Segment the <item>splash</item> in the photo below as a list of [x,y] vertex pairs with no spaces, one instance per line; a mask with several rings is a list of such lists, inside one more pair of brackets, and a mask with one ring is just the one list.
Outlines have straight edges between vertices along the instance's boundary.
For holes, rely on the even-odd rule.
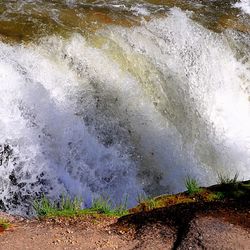
[[117,200],[125,194],[129,195],[133,199],[135,193],[141,191],[135,181],[136,172],[135,165],[129,158],[125,148],[121,151],[119,143],[112,146],[106,146],[98,140],[97,136],[92,134],[84,123],[84,117],[80,117],[81,108],[77,109],[77,102],[88,102],[88,97],[84,98],[85,86],[88,79],[80,79],[64,65],[45,54],[39,53],[37,48],[26,48],[19,46],[10,46],[1,44],[0,65],[1,93],[0,124],[1,130],[0,134],[1,144],[1,198],[4,206],[9,209],[23,209],[24,200],[43,192],[54,198],[63,193],[68,193],[73,196],[79,196],[89,203],[96,194],[108,193],[112,199]]
[[168,16],[142,23],[139,27],[126,28],[110,25],[89,37],[76,33],[66,39],[56,36],[44,37],[38,44],[14,45],[0,44],[0,171],[0,194],[1,206],[15,213],[24,213],[29,211],[32,198],[45,193],[54,200],[62,193],[82,197],[88,207],[92,198],[102,194],[108,194],[116,203],[127,194],[130,206],[135,204],[138,193],[145,192],[151,195],[184,190],[184,178],[189,175],[198,179],[202,185],[208,185],[216,182],[218,172],[233,174],[238,171],[241,178],[249,178],[250,148],[250,133],[248,128],[250,123],[249,96],[250,81],[248,47],[249,36],[231,31],[218,34],[208,30],[190,19],[190,15],[177,9],[172,9]]
[[234,6],[241,9],[241,10],[247,14],[249,14],[250,16],[250,2],[247,0],[241,0],[241,1],[236,3]]

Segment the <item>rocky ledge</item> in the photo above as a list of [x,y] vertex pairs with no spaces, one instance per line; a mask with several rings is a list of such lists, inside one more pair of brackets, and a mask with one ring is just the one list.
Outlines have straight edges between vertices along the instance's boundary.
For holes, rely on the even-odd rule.
[[158,197],[142,202],[135,208],[130,210],[131,214],[118,218],[98,214],[86,215],[66,218],[60,217],[28,220],[16,217],[7,217],[11,224],[8,229],[0,234],[0,249],[10,250],[17,249],[236,249],[250,249],[250,194],[249,189],[250,181],[218,185],[207,188],[202,188],[193,194],[186,192],[172,196],[166,195]]

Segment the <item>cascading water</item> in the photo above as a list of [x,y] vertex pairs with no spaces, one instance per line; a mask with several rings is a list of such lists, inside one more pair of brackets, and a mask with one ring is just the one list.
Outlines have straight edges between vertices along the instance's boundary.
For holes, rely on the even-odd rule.
[[247,0],[241,0],[241,1],[236,3],[235,6],[236,7],[240,8],[241,9],[245,12],[250,15],[250,2]]
[[[20,43],[19,36],[12,36],[4,29],[0,46],[0,207],[14,213],[27,213],[31,207],[32,199],[44,193],[54,200],[63,193],[73,196],[81,196],[87,207],[94,197],[107,193],[113,201],[119,203],[126,195],[130,206],[134,205],[138,194],[145,192],[149,195],[181,191],[184,187],[184,180],[187,175],[197,178],[203,186],[215,183],[218,173],[233,175],[238,172],[241,178],[250,178],[250,107],[250,60],[250,42],[248,16],[243,14],[240,26],[233,23],[231,28],[227,22],[223,31],[211,30],[206,20],[199,20],[185,4],[169,10],[167,3],[161,6],[146,2],[119,4],[112,1],[105,3],[89,2],[82,7],[107,8],[113,14],[116,10],[131,13],[129,25],[110,22],[107,16],[101,22],[106,23],[86,34],[73,27],[72,32],[65,34],[55,31],[50,34],[39,36],[35,39],[28,35]],[[60,20],[59,10],[53,9],[53,19],[62,30],[69,30]],[[66,6],[71,10],[80,5],[78,1],[66,1]],[[24,10],[24,4],[21,0],[18,7],[21,14]],[[204,8],[200,3],[192,5],[194,9]],[[35,4],[40,5],[35,1],[30,1],[31,7]]]

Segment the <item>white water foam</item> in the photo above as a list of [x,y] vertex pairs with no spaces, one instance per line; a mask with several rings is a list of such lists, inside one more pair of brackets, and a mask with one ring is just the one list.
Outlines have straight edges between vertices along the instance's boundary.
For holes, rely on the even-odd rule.
[[239,8],[244,12],[250,15],[250,1],[248,0],[241,0],[241,1],[236,3],[234,6],[237,8]]
[[233,175],[237,170],[242,178],[250,178],[250,133],[248,128],[250,123],[249,96],[250,76],[247,57],[238,59],[237,52],[233,50],[234,40],[227,40],[226,35],[211,32],[192,21],[186,14],[177,9],[173,9],[168,17],[151,21],[138,27],[127,28],[110,26],[96,34],[91,41],[77,34],[68,39],[57,37],[44,38],[39,45],[13,46],[0,43],[0,142],[1,146],[0,151],[0,199],[5,207],[16,213],[23,213],[30,204],[23,201],[42,192],[46,193],[54,199],[64,192],[72,196],[81,196],[88,206],[92,197],[108,193],[112,199],[118,202],[124,195],[128,195],[130,205],[134,204],[138,193],[145,191],[150,194],[181,191],[184,187],[184,180],[187,175],[197,178],[203,185],[215,183],[217,171]]
[[[161,183],[167,183],[171,186],[171,190],[179,190],[173,179],[179,183],[183,181],[177,175],[183,176],[184,172],[193,172],[204,181],[206,175],[215,180],[216,172],[225,170],[230,172],[239,171],[243,177],[249,177],[249,151],[250,147],[248,125],[250,121],[249,104],[248,98],[249,94],[246,90],[250,85],[249,63],[242,63],[235,59],[236,55],[223,35],[216,34],[205,29],[191,21],[183,12],[173,8],[171,17],[150,22],[144,26],[131,30],[112,29],[112,35],[108,33],[106,37],[109,41],[111,55],[117,47],[123,57],[127,57],[126,68],[136,76],[145,91],[156,105],[156,109],[167,119],[169,136],[163,135],[164,127],[159,128],[161,134],[160,139],[149,138],[148,144],[157,149],[154,153],[158,165],[162,172],[167,171],[166,179]],[[181,138],[180,145],[177,138]],[[171,147],[169,141],[174,142]],[[199,175],[203,171],[203,178]]]
[[146,6],[142,6],[138,4],[130,8],[130,12],[131,10],[135,15],[140,16],[149,16],[150,14],[150,12]]
[[[1,44],[0,55],[0,86],[1,90],[0,123],[1,130],[0,137],[2,148],[2,154],[7,156],[3,159],[0,170],[1,182],[1,198],[8,209],[23,209],[18,206],[22,201],[22,197],[35,195],[42,191],[48,193],[49,197],[55,198],[62,193],[68,193],[73,196],[80,196],[87,204],[98,194],[107,194],[114,200],[119,201],[125,194],[129,196],[129,203],[134,202],[135,195],[141,191],[136,182],[136,172],[135,165],[126,154],[126,150],[121,151],[118,144],[113,146],[107,147],[100,143],[96,137],[89,132],[82,118],[76,115],[76,100],[71,101],[70,98],[76,98],[87,80],[79,78],[64,65],[45,54],[40,53],[38,48],[27,48],[11,46]],[[13,152],[8,156],[4,146],[8,145]]]

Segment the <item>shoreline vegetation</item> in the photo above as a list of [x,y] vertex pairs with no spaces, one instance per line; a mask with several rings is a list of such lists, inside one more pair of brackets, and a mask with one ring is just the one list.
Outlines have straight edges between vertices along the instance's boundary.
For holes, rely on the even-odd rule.
[[[91,207],[82,209],[82,200],[76,196],[73,200],[69,196],[62,195],[60,199],[56,201],[52,201],[43,194],[40,199],[36,199],[33,203],[34,214],[36,219],[60,217],[78,217],[86,215],[115,217],[119,218],[131,214],[150,211],[155,209],[173,206],[178,204],[199,203],[206,203],[213,202],[224,203],[229,200],[239,201],[250,198],[250,180],[246,181],[238,181],[238,173],[232,178],[218,174],[218,184],[208,187],[200,187],[197,180],[188,176],[185,180],[186,191],[176,194],[165,194],[155,197],[147,197],[143,195],[138,195],[137,201],[138,205],[129,209],[127,207],[127,197],[119,204],[113,204],[108,196],[101,196],[93,200]],[[11,226],[10,222],[6,219],[0,217],[0,231],[3,231],[7,229]]]
[[155,197],[146,197],[139,194],[137,199],[138,205],[133,208],[127,209],[127,197],[119,204],[113,204],[108,196],[101,196],[98,198],[93,200],[91,207],[82,209],[82,200],[76,197],[73,199],[62,195],[60,200],[55,201],[51,201],[44,195],[39,199],[35,200],[33,204],[35,215],[39,218],[45,217],[49,218],[59,216],[70,217],[70,216],[93,215],[103,215],[117,217],[121,217],[129,214],[149,211],[158,208],[169,207],[177,204],[194,203],[225,202],[228,200],[235,200],[250,199],[250,181],[238,181],[238,176],[237,172],[233,178],[219,174],[218,177],[218,184],[208,187],[200,187],[197,180],[188,176],[185,180],[186,191],[176,194],[165,194]]
[[228,249],[248,249],[250,241],[249,235],[250,227],[250,181],[238,181],[236,174],[234,178],[220,176],[219,184],[208,187],[200,187],[197,180],[187,176],[185,181],[187,191],[171,195],[163,195],[152,198],[138,196],[138,206],[127,210],[126,198],[119,206],[114,206],[108,198],[99,198],[93,201],[92,206],[87,209],[81,209],[81,200],[77,198],[72,200],[64,196],[58,201],[51,201],[45,196],[33,202],[37,217],[28,219],[19,217],[0,214],[0,236],[2,249],[8,250],[19,249],[109,249],[208,249]]
[[103,214],[109,216],[120,217],[128,214],[127,205],[127,198],[125,198],[123,202],[118,205],[114,205],[108,197],[100,197],[93,200],[90,208],[86,208],[82,209],[82,200],[76,197],[72,200],[70,197],[66,197],[62,195],[61,199],[56,201],[50,201],[44,194],[40,200],[35,200],[33,204],[34,210],[38,218],[44,217],[48,217],[48,218],[52,217],[61,216],[67,217],[74,216],[88,215]]
[[[238,175],[237,172],[233,178],[219,174],[218,177],[218,184],[207,187],[200,187],[197,180],[188,176],[185,180],[186,191],[176,194],[165,194],[155,197],[148,197],[144,195],[138,195],[137,199],[138,205],[133,208],[127,209],[127,197],[118,205],[113,203],[108,196],[100,196],[99,198],[93,199],[91,207],[87,208],[82,208],[82,201],[80,198],[76,197],[72,199],[68,196],[62,195],[60,199],[55,201],[52,201],[43,194],[40,199],[35,199],[33,203],[34,214],[36,218],[68,217],[86,215],[103,215],[117,217],[121,217],[129,214],[148,211],[158,208],[173,206],[173,205],[185,203],[212,202],[212,201],[223,202],[229,199],[238,200],[248,198],[250,197],[250,180],[246,181],[238,181]],[[10,225],[7,219],[0,218],[0,228],[7,229]]]

